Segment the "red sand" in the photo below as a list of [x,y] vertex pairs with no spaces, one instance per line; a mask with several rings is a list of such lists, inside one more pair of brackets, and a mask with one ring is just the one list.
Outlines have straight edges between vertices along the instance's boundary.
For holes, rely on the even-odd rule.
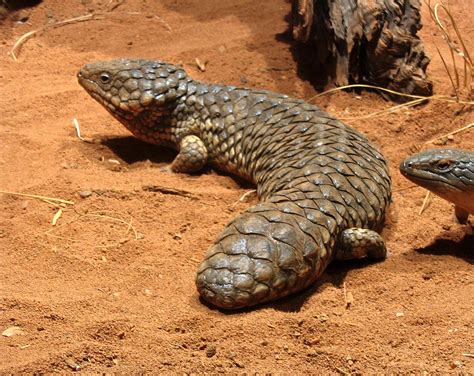
[[[287,28],[288,2],[166,0],[162,1],[128,0],[103,18],[49,30],[24,44],[17,63],[7,54],[19,36],[49,23],[105,9],[108,1],[47,0],[29,11],[29,25],[6,21],[0,27],[1,137],[0,159],[1,189],[73,200],[76,205],[65,208],[55,228],[50,224],[58,208],[39,200],[0,194],[0,297],[0,331],[18,325],[25,333],[11,337],[0,336],[0,373],[46,373],[70,371],[77,366],[85,373],[280,373],[359,374],[363,373],[474,374],[474,291],[472,226],[454,223],[452,205],[436,197],[422,215],[417,214],[426,192],[408,182],[398,173],[398,164],[415,145],[474,122],[472,106],[436,102],[367,120],[347,120],[379,145],[390,162],[394,192],[389,221],[383,233],[391,255],[384,263],[350,262],[333,264],[315,286],[297,296],[247,312],[226,314],[201,304],[194,285],[195,270],[204,253],[224,224],[251,204],[236,202],[249,186],[209,170],[198,176],[165,173],[161,168],[172,160],[173,153],[138,142],[77,84],[75,74],[84,63],[120,57],[156,58],[183,65],[195,79],[269,89],[308,99],[316,93],[310,84],[296,74],[297,67],[288,44],[275,38]],[[316,102],[335,116],[345,118],[365,115],[390,105],[377,94],[341,93],[318,98]],[[450,94],[453,90],[434,45],[447,50],[425,7],[421,36],[433,61],[428,69],[436,92]],[[474,41],[474,32],[469,1],[450,1],[467,43]],[[455,136],[446,145],[474,149],[473,132]],[[188,191],[188,197],[143,190],[143,186],[154,185]],[[84,136],[107,141],[102,144],[81,142],[76,136],[71,119],[78,118]],[[355,298],[350,308],[345,308],[344,287]],[[199,71],[194,58],[206,63],[206,72]],[[78,195],[85,190],[93,193],[85,199]],[[131,220],[138,237],[127,227]]]

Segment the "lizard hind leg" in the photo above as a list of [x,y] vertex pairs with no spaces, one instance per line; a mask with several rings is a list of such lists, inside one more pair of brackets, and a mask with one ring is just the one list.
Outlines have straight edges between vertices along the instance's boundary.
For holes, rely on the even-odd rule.
[[339,236],[335,256],[335,260],[346,260],[367,257],[374,260],[383,260],[387,257],[387,252],[384,240],[376,231],[368,229],[358,228],[350,228],[344,230]]

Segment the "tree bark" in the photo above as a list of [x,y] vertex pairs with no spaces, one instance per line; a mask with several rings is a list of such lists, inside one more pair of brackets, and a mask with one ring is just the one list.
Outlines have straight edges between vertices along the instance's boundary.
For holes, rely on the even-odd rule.
[[430,60],[424,51],[424,47],[416,32],[422,28],[420,13],[421,4],[419,0],[292,0],[292,21],[291,25],[293,36],[305,51],[305,57],[313,72],[319,79],[318,84],[325,87],[332,84],[340,86],[356,83],[365,83],[383,87],[403,93],[419,95],[432,95],[432,84],[425,72]]

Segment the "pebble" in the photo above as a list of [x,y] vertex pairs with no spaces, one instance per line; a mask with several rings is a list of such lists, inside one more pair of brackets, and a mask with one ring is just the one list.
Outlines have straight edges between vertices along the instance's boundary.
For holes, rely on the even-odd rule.
[[92,191],[84,190],[86,191],[80,191],[79,194],[81,198],[86,198],[92,195]]
[[65,363],[74,371],[76,371],[80,370],[81,367],[76,363],[74,359],[70,358],[66,358],[65,361]]
[[320,314],[318,317],[320,321],[321,322],[323,323],[329,320],[329,318],[326,314],[322,313],[324,314]]
[[428,272],[426,272],[422,274],[422,278],[425,280],[429,280],[434,277],[434,272],[430,271]]
[[206,352],[206,356],[209,358],[213,357],[216,353],[217,351],[215,346],[209,346],[208,348],[207,346]]

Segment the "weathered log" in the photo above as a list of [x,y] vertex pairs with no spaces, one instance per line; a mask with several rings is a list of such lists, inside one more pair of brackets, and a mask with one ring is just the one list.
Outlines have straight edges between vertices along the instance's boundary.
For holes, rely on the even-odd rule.
[[332,84],[339,86],[355,83],[365,83],[383,87],[403,93],[421,95],[432,95],[432,85],[425,72],[430,60],[424,51],[423,44],[417,35],[422,26],[420,12],[421,5],[419,0],[292,0],[292,21],[291,25],[293,36],[301,45],[307,63],[318,80],[316,84],[326,87]]

